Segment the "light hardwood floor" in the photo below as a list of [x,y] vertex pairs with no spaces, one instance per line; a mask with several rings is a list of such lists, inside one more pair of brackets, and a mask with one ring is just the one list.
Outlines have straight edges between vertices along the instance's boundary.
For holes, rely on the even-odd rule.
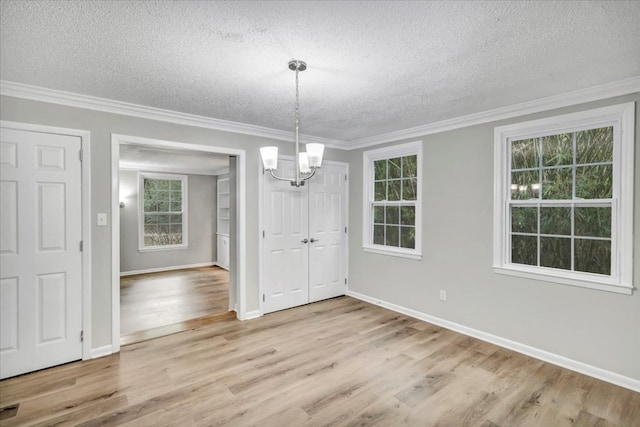
[[120,354],[84,362],[77,362],[0,382],[0,422],[3,426],[26,425],[203,426],[340,426],[344,425],[381,426],[403,425],[410,426],[639,426],[640,414],[640,394],[350,298],[343,297],[267,315],[251,321],[226,320],[198,329],[123,347]]
[[198,327],[229,316],[229,289],[229,275],[226,270],[213,266],[134,275],[121,277],[120,291],[121,331],[121,345],[191,329],[194,319],[200,319]]

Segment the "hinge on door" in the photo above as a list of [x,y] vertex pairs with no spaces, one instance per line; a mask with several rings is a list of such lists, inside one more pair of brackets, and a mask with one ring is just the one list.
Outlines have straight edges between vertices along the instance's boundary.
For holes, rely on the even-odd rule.
[[347,279],[345,276],[345,285],[347,285]]
[[348,177],[345,173],[345,181],[349,180],[348,179]]
[[345,225],[345,233],[347,233],[347,228]]
[[81,253],[83,250],[83,241],[80,241],[79,244],[79,249]]
[[82,163],[83,159],[83,150],[80,150],[79,153],[79,159]]
[[263,302],[265,302],[265,294],[263,294]]
[[264,230],[262,231],[263,239],[265,238],[265,231]]
[[80,337],[81,342],[83,342],[84,338],[84,332],[82,331],[81,330]]

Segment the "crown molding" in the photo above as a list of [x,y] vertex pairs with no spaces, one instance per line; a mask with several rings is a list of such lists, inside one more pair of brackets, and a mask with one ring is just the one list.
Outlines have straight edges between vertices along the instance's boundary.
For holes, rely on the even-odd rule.
[[[635,76],[630,78],[522,103],[440,121],[406,129],[349,141],[344,141],[300,134],[301,143],[317,142],[334,149],[352,150],[453,130],[460,128],[521,116],[633,93],[640,92],[640,76]],[[0,80],[0,95],[58,104],[179,124],[273,139],[290,142],[294,141],[294,133],[275,129],[206,117],[91,96],[56,90],[2,80]]]
[[[259,126],[201,116],[114,100],[24,84],[0,79],[0,95],[56,104],[141,118],[210,129],[279,140],[293,143],[295,136],[293,132],[280,130]],[[330,148],[345,149],[345,141],[343,141],[300,134],[300,143],[321,143]]]
[[553,96],[477,113],[445,120],[415,127],[374,136],[350,141],[345,148],[349,150],[358,149],[390,142],[404,140],[466,127],[555,109],[633,93],[640,92],[640,76],[635,76],[630,78]]

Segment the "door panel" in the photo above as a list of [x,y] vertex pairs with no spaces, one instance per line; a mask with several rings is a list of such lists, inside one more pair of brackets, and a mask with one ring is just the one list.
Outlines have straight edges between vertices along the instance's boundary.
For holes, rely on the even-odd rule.
[[345,294],[346,286],[345,282],[346,274],[346,235],[345,231],[346,217],[345,205],[346,201],[346,167],[339,165],[324,165],[309,182],[309,221],[310,239],[314,239],[309,245],[310,256],[309,267],[309,288],[310,302],[313,302]]
[[0,319],[2,331],[0,338],[0,352],[4,353],[17,350],[18,346],[18,277],[11,277],[9,278],[4,278],[0,280]]
[[65,208],[66,200],[66,189],[64,183],[37,183],[38,195],[37,218],[35,218],[38,229],[38,235],[39,239],[38,251],[42,252],[47,251],[63,251],[67,248],[65,240],[66,234]]
[[55,273],[39,275],[38,280],[37,299],[38,303],[37,316],[39,323],[38,345],[39,344],[66,339],[66,331],[65,324],[67,307],[66,306],[67,282],[65,273]]
[[[263,274],[263,291],[264,295],[263,310],[266,313],[300,305],[308,303],[309,297],[309,291],[307,283],[308,259],[308,243],[302,243],[307,236],[308,224],[308,200],[306,187],[296,188],[291,186],[288,182],[278,181],[266,176],[263,182],[263,223],[265,235],[264,239]],[[292,176],[293,170],[293,161],[280,160],[277,173],[281,176]]]
[[2,181],[0,184],[0,194],[2,198],[2,214],[0,218],[0,254],[17,255],[17,232],[18,224],[17,220],[18,216],[17,181]]
[[82,141],[77,137],[1,128],[0,134],[1,202],[0,218],[2,237],[0,241],[0,307],[2,311],[0,329],[0,377],[4,378],[79,359],[82,355],[80,335],[82,325],[81,238],[81,163],[78,156]]

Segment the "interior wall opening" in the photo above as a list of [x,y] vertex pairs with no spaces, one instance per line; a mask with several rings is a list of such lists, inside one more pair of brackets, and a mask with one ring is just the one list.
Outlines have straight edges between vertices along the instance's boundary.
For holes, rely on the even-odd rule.
[[238,235],[233,219],[237,212],[236,199],[236,157],[227,153],[184,148],[185,144],[148,141],[133,141],[121,139],[117,143],[117,179],[118,220],[112,223],[119,228],[112,232],[118,235],[118,268],[114,275],[114,302],[118,302],[118,330],[114,330],[114,340],[121,346],[191,329],[237,316],[237,271],[230,272],[238,267],[234,245]]

